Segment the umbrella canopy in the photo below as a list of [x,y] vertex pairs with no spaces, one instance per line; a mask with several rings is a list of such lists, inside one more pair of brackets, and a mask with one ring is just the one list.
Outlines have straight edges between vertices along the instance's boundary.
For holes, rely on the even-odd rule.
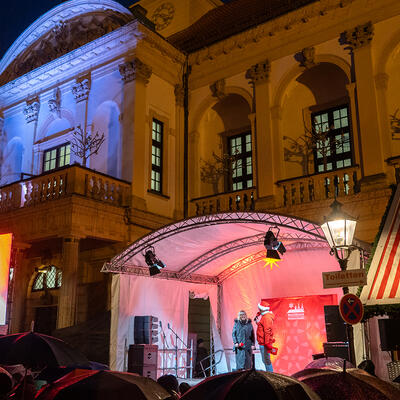
[[325,357],[318,359],[314,360],[307,365],[304,369],[317,368],[317,369],[322,368],[327,369],[338,370],[342,371],[344,368],[344,362],[346,362],[346,368],[355,368],[354,365],[349,362],[348,361],[338,357]]
[[191,389],[182,396],[181,400],[224,400],[255,400],[259,399],[278,400],[304,400],[309,399],[316,400],[321,399],[315,393],[306,386],[292,378],[284,375],[262,371],[250,370],[246,370],[218,375],[206,379]]
[[364,371],[357,369],[350,369],[345,372],[336,371],[327,369],[305,369],[291,376],[311,387],[323,400],[337,400],[339,397],[347,400],[398,400],[400,397],[400,391],[393,385],[369,374]]
[[0,337],[0,364],[4,364],[8,365],[15,364],[22,364],[32,369],[41,369],[47,366],[53,367],[60,366],[82,366],[89,367],[89,362],[86,357],[79,352],[75,350],[66,343],[56,338],[34,332],[28,332],[24,333],[14,334]]
[[89,400],[93,399],[100,400],[107,400],[111,399],[124,400],[161,400],[170,398],[170,394],[156,382],[149,378],[144,377],[135,374],[101,370],[83,370],[77,369],[51,384],[47,385],[39,391],[35,399],[38,400]]

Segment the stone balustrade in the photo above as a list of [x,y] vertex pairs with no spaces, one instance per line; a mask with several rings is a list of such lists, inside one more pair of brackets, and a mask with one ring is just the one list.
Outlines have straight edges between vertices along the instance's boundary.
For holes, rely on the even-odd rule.
[[117,206],[129,206],[130,184],[126,182],[114,178],[80,166],[74,165],[55,171],[50,172],[42,175],[10,184],[0,188],[0,212],[4,213],[18,208],[27,207],[55,200],[72,195],[77,195],[96,200]]
[[255,188],[232,192],[192,199],[190,203],[190,216],[196,216],[221,212],[244,211],[255,210]]
[[357,165],[356,166],[329,172],[288,179],[276,182],[281,189],[281,193],[278,199],[279,205],[284,207],[289,206],[307,203],[338,197],[348,196],[360,192],[360,186],[359,182],[360,176],[360,171]]

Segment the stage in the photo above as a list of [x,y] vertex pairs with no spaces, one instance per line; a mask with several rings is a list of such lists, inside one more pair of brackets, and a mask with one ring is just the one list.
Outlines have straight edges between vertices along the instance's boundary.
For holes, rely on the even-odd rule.
[[[340,270],[336,259],[329,254],[330,249],[319,225],[291,217],[267,213],[248,212],[215,214],[204,217],[196,217],[166,226],[138,240],[103,267],[103,272],[112,272],[112,318],[110,360],[112,369],[126,370],[126,349],[133,341],[133,317],[139,315],[154,315],[160,323],[158,346],[174,349],[177,343],[180,352],[178,356],[179,376],[186,380],[185,367],[187,360],[184,346],[173,334],[169,327],[186,343],[188,336],[188,320],[189,298],[209,299],[210,305],[211,348],[222,353],[221,361],[216,367],[216,373],[228,372],[235,368],[234,354],[232,350],[232,326],[239,310],[244,310],[252,320],[258,311],[257,306],[261,299],[267,299],[275,315],[274,332],[278,354],[272,357],[274,371],[289,375],[299,370],[312,361],[312,355],[323,351],[322,345],[326,340],[323,305],[336,305],[342,293],[341,289],[323,289],[322,272]],[[279,227],[279,238],[288,250],[276,264],[267,263],[263,237],[271,227]],[[156,255],[166,266],[158,275],[150,276],[143,255],[151,247]],[[173,368],[177,358],[172,351],[167,360],[159,356],[158,367]],[[258,353],[256,353],[256,369],[264,369]]]

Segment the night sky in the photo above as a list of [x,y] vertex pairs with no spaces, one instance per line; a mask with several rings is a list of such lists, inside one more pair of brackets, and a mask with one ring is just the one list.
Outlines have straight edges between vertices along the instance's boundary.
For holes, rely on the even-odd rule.
[[[7,50],[23,31],[39,17],[51,9],[63,2],[63,0],[21,0],[5,1],[1,1],[0,16],[1,31],[0,32],[0,60]],[[116,0],[126,7],[136,2],[135,0]],[[233,0],[222,0],[226,2]]]

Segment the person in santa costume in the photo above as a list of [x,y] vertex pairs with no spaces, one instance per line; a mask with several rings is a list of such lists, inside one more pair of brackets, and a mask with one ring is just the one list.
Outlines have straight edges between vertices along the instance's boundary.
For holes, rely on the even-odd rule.
[[238,315],[238,318],[234,320],[234,324],[232,333],[232,337],[234,346],[233,349],[235,353],[236,363],[236,370],[246,369],[250,369],[252,366],[252,350],[255,343],[255,337],[253,328],[251,320],[247,318],[247,315],[245,311],[241,310]]
[[266,368],[266,371],[273,372],[273,369],[270,357],[270,353],[274,350],[272,345],[275,340],[273,334],[273,330],[274,314],[270,310],[269,302],[268,304],[264,299],[258,304],[259,312],[256,317],[257,329],[257,341],[260,347],[260,352],[262,360]]

